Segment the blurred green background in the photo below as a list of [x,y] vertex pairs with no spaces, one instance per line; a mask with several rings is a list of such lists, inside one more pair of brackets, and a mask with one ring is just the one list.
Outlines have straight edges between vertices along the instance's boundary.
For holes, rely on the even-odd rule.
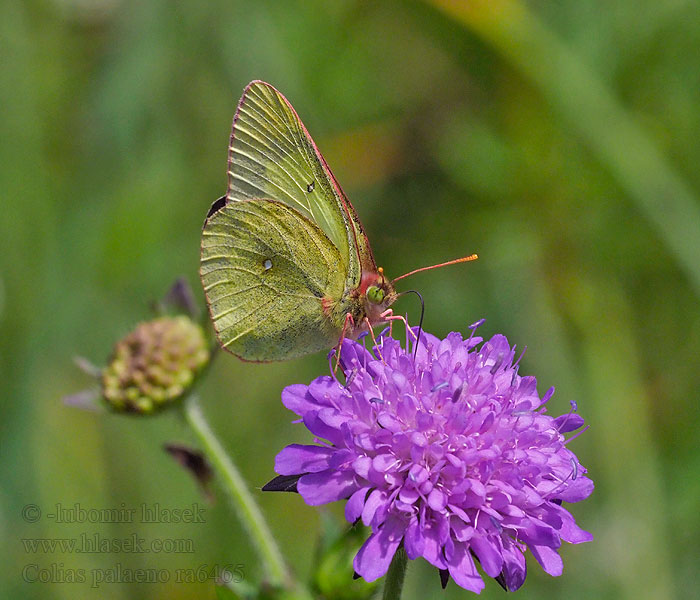
[[[257,78],[271,82],[292,101],[361,216],[378,260],[390,276],[472,252],[480,254],[478,262],[420,274],[410,281],[426,298],[425,329],[441,336],[485,316],[482,336],[501,332],[521,348],[528,345],[520,373],[537,375],[540,392],[555,384],[550,412],[566,412],[572,398],[592,428],[571,444],[597,484],[591,499],[570,509],[595,542],[563,548],[565,575],[550,579],[529,557],[530,575],[518,598],[697,598],[700,523],[699,372],[700,362],[700,62],[700,4],[689,0],[552,1],[294,1],[38,0],[0,3],[0,190],[0,306],[2,390],[0,506],[1,598],[214,598],[212,584],[25,583],[22,568],[33,563],[42,569],[189,568],[205,565],[242,565],[247,581],[261,575],[249,543],[224,500],[207,507],[191,480],[160,448],[168,440],[193,441],[184,424],[171,414],[149,420],[97,415],[62,406],[59,398],[89,385],[71,361],[78,354],[102,365],[116,339],[149,315],[149,302],[162,295],[176,276],[185,274],[202,300],[197,274],[200,228],[210,203],[225,192],[228,135],[235,106],[245,84]],[[255,489],[271,478],[274,456],[284,444],[309,439],[279,402],[281,388],[327,372],[327,359],[321,354],[286,363],[255,365],[220,356],[202,390],[205,413]],[[158,502],[164,507],[206,506],[206,524],[119,525],[22,520],[22,506],[36,504],[45,516],[56,506],[137,507]],[[256,493],[296,572],[304,578],[311,568],[320,515],[294,495]],[[109,537],[172,537],[193,539],[193,554],[27,552],[22,538],[72,538],[96,532]],[[421,560],[410,565],[404,598],[462,598],[470,595],[453,584],[439,594],[438,575]],[[409,296],[395,307],[417,321],[417,302]],[[503,598],[499,585],[489,580],[482,596]]]

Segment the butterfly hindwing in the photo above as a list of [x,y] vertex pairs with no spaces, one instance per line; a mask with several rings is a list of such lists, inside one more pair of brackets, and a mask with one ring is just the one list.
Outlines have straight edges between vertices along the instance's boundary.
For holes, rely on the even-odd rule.
[[271,200],[256,199],[243,201],[228,201],[209,216],[203,230],[200,272],[212,319],[220,342],[225,349],[247,360],[257,361],[284,360],[327,348],[337,342],[337,326],[329,321],[324,311],[324,298],[338,300],[344,292],[345,276],[342,266],[343,260],[337,248],[317,225],[291,206]]

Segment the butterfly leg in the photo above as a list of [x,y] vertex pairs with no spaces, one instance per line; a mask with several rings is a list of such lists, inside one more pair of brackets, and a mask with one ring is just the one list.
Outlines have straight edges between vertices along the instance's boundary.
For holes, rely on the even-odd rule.
[[370,320],[365,316],[364,320],[368,328],[368,330],[373,341],[374,347],[375,347],[380,360],[383,362],[385,362],[381,353],[380,346],[374,334],[372,326]]
[[354,320],[351,313],[346,313],[346,314],[340,337],[338,343],[336,347],[336,361],[335,366],[333,372],[336,373],[339,365],[342,346],[342,342],[344,341],[348,328],[350,325],[354,326]]
[[390,328],[393,321],[402,321],[407,331],[407,335],[410,334],[417,341],[417,336],[410,327],[405,317],[398,315],[393,315],[393,309],[389,308],[384,312],[380,314],[380,318],[390,323]]

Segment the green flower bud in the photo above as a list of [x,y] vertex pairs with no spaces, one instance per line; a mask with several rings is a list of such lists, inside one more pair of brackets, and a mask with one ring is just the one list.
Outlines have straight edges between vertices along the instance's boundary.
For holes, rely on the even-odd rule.
[[141,323],[131,332],[116,344],[109,364],[102,370],[101,379],[102,396],[113,411],[128,412],[146,414],[161,410],[183,396],[195,381],[196,376],[209,361],[210,354],[203,329],[188,317],[182,316],[166,316],[150,321]]

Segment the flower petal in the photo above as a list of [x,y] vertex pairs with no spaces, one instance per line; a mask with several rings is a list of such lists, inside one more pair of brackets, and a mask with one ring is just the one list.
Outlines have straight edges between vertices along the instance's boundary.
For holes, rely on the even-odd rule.
[[303,474],[323,471],[328,468],[328,461],[334,452],[331,448],[319,446],[292,444],[283,449],[275,458],[275,472],[281,475],[288,475]]
[[341,398],[345,396],[345,392],[335,379],[329,376],[324,376],[316,379],[309,384],[307,398],[315,405],[315,409],[334,405]]
[[476,535],[469,541],[469,547],[473,550],[486,574],[492,577],[496,577],[501,573],[503,566],[503,558],[496,548],[487,538],[482,535]]
[[558,513],[562,521],[562,525],[560,531],[561,538],[565,541],[574,544],[592,541],[594,536],[590,533],[580,528],[575,522],[574,518],[567,510],[555,504],[553,506]]
[[385,492],[382,490],[375,489],[370,494],[366,501],[365,501],[361,516],[362,516],[362,521],[365,526],[369,526],[371,524],[376,512],[386,504],[387,497]]
[[317,411],[307,413],[302,417],[305,425],[309,431],[319,438],[327,440],[338,447],[342,447],[344,440],[341,432],[339,429],[332,427],[327,424],[319,417]]
[[521,550],[512,543],[503,549],[502,553],[504,561],[503,573],[508,591],[515,591],[520,588],[525,581],[527,573],[527,570],[525,558]]
[[453,551],[447,565],[449,573],[453,580],[462,588],[478,593],[485,587],[484,581],[479,574],[468,550],[468,545],[461,542],[455,542]]
[[589,496],[593,492],[594,484],[592,480],[584,476],[580,476],[575,480],[569,482],[566,488],[558,490],[552,494],[552,497],[568,502],[573,503],[583,500]]
[[350,497],[354,493],[357,488],[353,472],[330,470],[329,470],[302,476],[297,483],[297,490],[307,504],[315,506]]
[[346,504],[345,509],[345,517],[348,522],[353,523],[359,518],[362,512],[369,489],[369,487],[362,487],[353,493]]
[[446,495],[435,487],[428,495],[427,501],[429,506],[434,510],[441,511],[445,508],[448,500]]
[[558,533],[551,527],[537,523],[530,518],[529,523],[525,521],[518,537],[529,546],[538,545],[544,545],[557,548],[561,545]]
[[368,582],[373,581],[386,574],[392,559],[403,537],[406,527],[406,522],[402,519],[390,515],[380,528],[367,539],[356,555],[353,562],[354,570]]
[[300,384],[294,384],[286,387],[282,392],[281,398],[284,406],[298,415],[302,416],[307,412],[318,408],[311,397],[307,395],[308,386]]
[[438,514],[429,519],[422,517],[420,534],[423,540],[423,551],[422,556],[430,563],[441,570],[447,568],[442,550],[446,541],[449,537],[449,525],[446,518],[442,514]]
[[413,516],[410,521],[404,537],[404,543],[408,558],[413,560],[423,554],[425,543],[420,531],[420,525],[417,517]]
[[575,413],[569,413],[561,416],[554,419],[554,424],[560,433],[567,433],[580,428],[584,423],[584,419],[579,415]]
[[552,548],[548,546],[530,545],[527,547],[529,547],[537,561],[542,567],[544,571],[553,576],[558,576],[562,574],[563,570],[563,563],[561,558],[557,552]]

